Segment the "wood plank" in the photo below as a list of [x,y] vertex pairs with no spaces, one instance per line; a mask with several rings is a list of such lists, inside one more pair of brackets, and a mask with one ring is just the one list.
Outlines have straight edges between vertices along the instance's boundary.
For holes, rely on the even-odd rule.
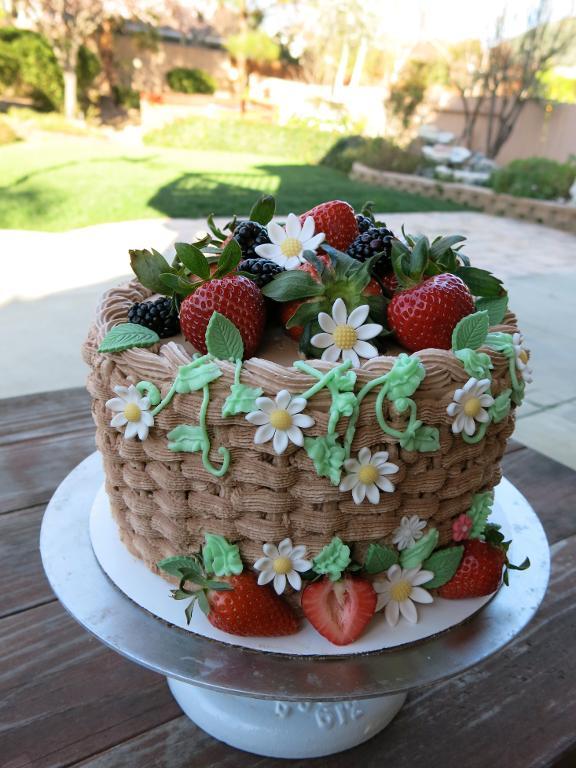
[[91,415],[90,396],[85,388],[70,388],[62,390],[46,392],[0,400],[0,446],[24,440],[28,440],[90,428],[93,424]]
[[[504,768],[540,768],[551,765],[575,748],[576,692],[572,681],[576,678],[576,656],[572,648],[576,622],[576,536],[554,545],[553,578],[543,605],[533,622],[507,649],[474,670],[451,681],[413,695],[392,725],[379,735],[352,751],[321,760],[322,768],[347,768],[351,765],[380,768],[384,761],[395,768],[429,768],[436,765],[446,768]],[[159,707],[157,724],[145,708],[139,728],[130,718],[142,703],[139,691],[149,683],[150,673],[136,670],[131,677],[122,660],[111,661],[103,648],[100,655],[83,643],[66,618],[59,633],[57,606],[45,606],[16,617],[8,641],[10,666],[20,670],[10,672],[9,688],[24,687],[17,697],[22,703],[8,744],[12,757],[16,744],[26,744],[29,761],[21,766],[59,766],[74,755],[83,768],[186,768],[197,766],[220,768],[275,768],[311,765],[306,761],[280,761],[247,755],[213,740],[167,704],[165,689],[149,689]],[[10,712],[11,698],[0,706],[0,722]],[[88,734],[89,723],[100,723],[100,734]],[[100,738],[104,742],[98,755],[94,746]],[[137,732],[131,737],[126,735],[133,727]]]
[[554,543],[576,533],[575,501],[576,497],[576,472],[569,468],[531,449],[525,448],[505,455],[502,463],[504,475],[515,485],[528,500],[535,510],[543,524],[550,543]]
[[55,598],[45,577],[38,548],[40,525],[45,508],[44,504],[27,510],[23,510],[0,516],[0,584],[11,586],[0,590],[0,618],[49,602]]
[[55,601],[0,621],[0,644],[3,660],[0,676],[0,752],[2,765],[14,768],[59,768],[81,760],[92,754],[132,738],[177,716],[179,712],[162,677],[138,667],[111,651],[89,635],[66,614]]

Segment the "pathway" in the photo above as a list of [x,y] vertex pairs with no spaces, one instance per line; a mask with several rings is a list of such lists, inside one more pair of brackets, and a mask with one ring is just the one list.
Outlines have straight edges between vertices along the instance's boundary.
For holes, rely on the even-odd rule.
[[[188,240],[204,224],[197,220],[150,219],[89,227],[64,233],[53,233],[0,230],[0,253],[3,258],[3,279],[0,285],[0,345],[3,359],[0,398],[82,385],[87,373],[78,353],[101,293],[129,276],[127,248],[153,247],[169,253],[174,240]],[[466,250],[475,265],[488,268],[504,279],[533,355],[534,380],[519,415],[516,436],[522,443],[576,469],[576,317],[574,313],[576,290],[576,236],[537,225],[475,213],[400,213],[381,216],[397,232],[403,222],[408,232],[423,232],[432,236],[439,233],[458,232],[470,238]]]

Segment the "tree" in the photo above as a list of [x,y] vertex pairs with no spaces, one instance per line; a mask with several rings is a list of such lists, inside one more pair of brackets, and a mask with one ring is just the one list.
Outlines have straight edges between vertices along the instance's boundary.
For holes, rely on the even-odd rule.
[[484,108],[487,116],[486,156],[495,158],[510,136],[527,101],[538,94],[539,76],[573,43],[573,28],[571,23],[550,23],[548,0],[540,0],[539,4],[530,16],[528,30],[518,38],[505,39],[505,15],[499,17],[493,41],[485,47],[472,43],[454,52],[452,66],[460,58],[460,65],[451,67],[450,75],[460,95],[464,110],[465,120],[463,140],[470,145],[479,115]]

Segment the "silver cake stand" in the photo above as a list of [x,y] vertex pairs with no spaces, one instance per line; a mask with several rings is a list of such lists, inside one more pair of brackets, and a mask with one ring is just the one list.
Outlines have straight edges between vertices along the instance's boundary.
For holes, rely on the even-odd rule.
[[66,610],[87,630],[112,649],[140,665],[166,676],[171,690],[182,709],[198,726],[222,741],[246,751],[273,757],[298,758],[324,756],[355,746],[375,735],[391,721],[403,704],[408,692],[456,676],[505,647],[531,620],[544,596],[549,574],[549,548],[542,526],[529,504],[510,483],[506,483],[505,513],[520,551],[530,556],[531,568],[521,574],[511,573],[510,588],[503,587],[492,601],[471,620],[443,634],[411,646],[378,653],[331,657],[295,657],[249,650],[208,639],[167,624],[134,603],[110,581],[98,563],[91,546],[88,522],[91,506],[104,477],[98,453],[93,454],[75,468],[59,486],[45,512],[41,531],[40,548],[47,579]]

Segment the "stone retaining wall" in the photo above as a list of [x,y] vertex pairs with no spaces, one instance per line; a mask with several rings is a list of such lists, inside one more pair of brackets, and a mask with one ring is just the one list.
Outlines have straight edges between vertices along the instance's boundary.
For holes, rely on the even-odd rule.
[[576,207],[551,202],[496,193],[487,188],[433,180],[418,176],[376,170],[355,161],[350,175],[353,179],[424,196],[449,200],[472,207],[493,215],[516,218],[571,232],[576,234]]

